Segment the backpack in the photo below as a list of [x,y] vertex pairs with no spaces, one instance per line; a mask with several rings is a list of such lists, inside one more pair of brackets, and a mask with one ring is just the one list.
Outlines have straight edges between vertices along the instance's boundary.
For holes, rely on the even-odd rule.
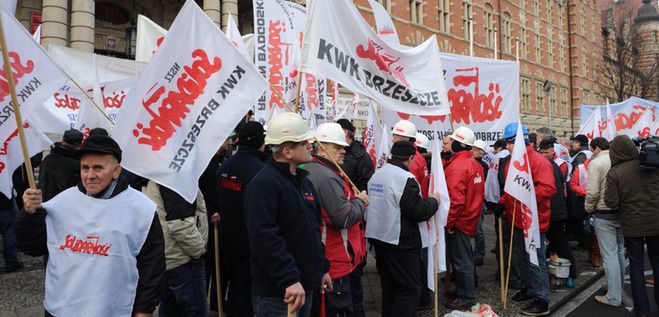
[[641,168],[648,169],[655,169],[659,168],[659,137],[650,137],[640,140],[640,164]]

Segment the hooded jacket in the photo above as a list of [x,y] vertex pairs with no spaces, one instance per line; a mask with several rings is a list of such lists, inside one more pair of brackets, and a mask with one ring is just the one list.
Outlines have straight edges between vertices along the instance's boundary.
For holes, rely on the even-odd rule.
[[659,169],[642,169],[639,164],[639,152],[631,139],[626,136],[616,136],[612,142],[610,148],[611,168],[606,178],[606,192],[603,200],[608,207],[619,212],[619,219],[625,237],[642,237],[659,235],[659,214],[656,209],[659,204]]

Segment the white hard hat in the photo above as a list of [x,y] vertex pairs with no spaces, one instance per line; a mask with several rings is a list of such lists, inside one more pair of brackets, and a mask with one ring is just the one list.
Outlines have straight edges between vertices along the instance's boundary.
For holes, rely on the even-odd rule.
[[315,137],[317,141],[325,143],[331,143],[346,147],[350,145],[346,141],[346,136],[344,131],[340,124],[336,123],[324,123],[317,127],[315,133]]
[[275,114],[268,124],[268,128],[266,132],[265,143],[272,145],[278,145],[287,142],[300,142],[312,139],[312,136],[309,132],[307,124],[299,114],[290,112]]
[[476,140],[474,132],[469,128],[464,126],[460,126],[462,127],[457,128],[449,137],[454,140],[469,146],[474,146],[474,143]]
[[473,145],[475,147],[485,152],[486,152],[487,145],[486,145],[484,141],[480,140],[476,140]]
[[421,147],[425,149],[428,149],[429,144],[429,140],[424,134],[420,133],[417,132],[415,137],[416,141],[415,144],[417,147]]
[[392,132],[394,134],[411,138],[415,138],[416,136],[416,129],[415,124],[407,120],[399,120],[395,125]]

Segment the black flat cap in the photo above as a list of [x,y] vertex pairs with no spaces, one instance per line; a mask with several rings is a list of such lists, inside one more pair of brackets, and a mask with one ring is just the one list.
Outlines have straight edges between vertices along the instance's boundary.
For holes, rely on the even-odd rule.
[[391,149],[391,153],[393,156],[402,157],[406,157],[414,155],[416,152],[416,150],[411,142],[405,140],[401,140],[394,143]]
[[342,128],[343,129],[353,132],[356,130],[354,126],[349,120],[345,119],[339,119],[339,120],[335,122],[338,123]]
[[79,130],[73,129],[69,129],[64,132],[63,138],[62,140],[68,144],[75,146],[76,146],[82,143],[83,139],[83,134]]
[[76,152],[79,158],[80,157],[87,153],[108,154],[114,155],[118,162],[121,162],[122,152],[118,144],[111,137],[97,134],[89,136],[82,144],[80,148]]

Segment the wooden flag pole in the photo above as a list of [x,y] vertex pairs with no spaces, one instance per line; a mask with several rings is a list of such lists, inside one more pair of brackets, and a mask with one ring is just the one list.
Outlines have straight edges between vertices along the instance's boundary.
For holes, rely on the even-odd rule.
[[504,271],[505,269],[504,264],[503,241],[503,218],[504,214],[499,217],[498,225],[499,231],[499,248],[500,276],[501,296],[502,304],[504,301],[505,292],[504,285]]
[[299,109],[300,100],[301,94],[301,88],[302,78],[303,72],[298,70],[299,74],[298,75],[297,86],[296,101],[295,108],[295,112],[298,113]]
[[69,80],[74,83],[74,85],[78,87],[83,93],[83,94],[95,107],[113,126],[114,122],[107,114],[93,99],[88,96],[86,92],[73,78],[69,76]]
[[359,194],[360,192],[356,185],[352,182],[348,176],[336,161],[329,153],[325,147],[322,142],[319,141],[317,142],[320,146],[328,155],[327,155],[330,160],[335,166],[345,177],[349,182],[355,194]]
[[288,304],[288,311],[287,316],[290,317],[296,317],[296,313],[297,312],[293,311],[293,304],[291,303],[292,304]]
[[0,13],[0,42],[5,73],[9,87],[12,105],[18,133],[28,177],[28,182],[31,189],[36,189],[36,185],[33,173],[33,170],[27,145],[23,126],[23,122],[18,101],[13,73],[10,67],[8,52],[1,15]]
[[218,310],[219,315],[222,316],[223,312],[222,307],[222,298],[221,289],[222,291],[221,283],[220,268],[219,245],[219,227],[217,221],[214,224],[214,233],[215,253],[214,257],[215,261],[216,285],[217,292]]
[[508,259],[508,263],[504,293],[504,299],[503,303],[504,305],[504,309],[506,309],[507,301],[507,292],[509,284],[510,272],[511,265],[512,255],[513,240],[515,227],[513,226],[515,225],[516,207],[517,202],[515,199],[513,206],[512,222],[511,229],[510,245],[509,250]]
[[287,100],[282,97],[273,86],[269,83],[268,84],[268,85],[274,95],[283,101],[287,109],[291,112],[295,112],[295,108],[292,107]]
[[[439,317],[439,292],[438,281],[439,283],[438,274],[438,261],[439,245],[439,241],[436,241],[433,250],[434,267],[433,268],[433,277],[435,289],[434,294],[434,317]],[[437,234],[445,234],[442,232],[438,232],[437,219],[435,219],[435,228]],[[435,218],[438,216],[436,214]]]

